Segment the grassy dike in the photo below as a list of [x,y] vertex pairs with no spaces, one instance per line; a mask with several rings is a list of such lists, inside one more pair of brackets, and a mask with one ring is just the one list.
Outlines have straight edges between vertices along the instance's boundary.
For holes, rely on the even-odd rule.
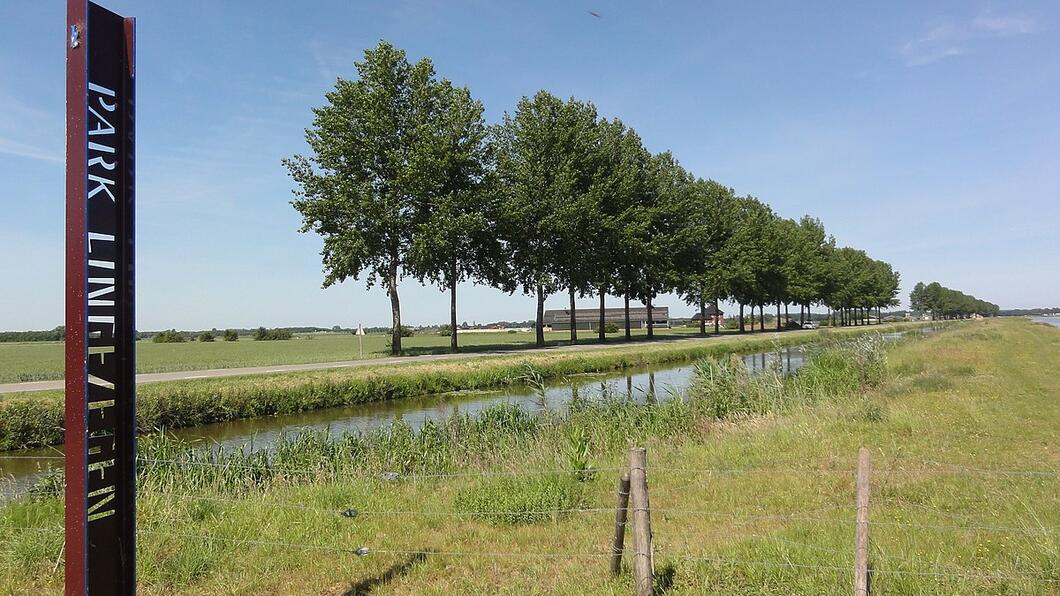
[[[1059,589],[1060,457],[1055,434],[1060,421],[1060,331],[1014,319],[964,324],[938,336],[902,342],[886,350],[869,340],[822,350],[795,379],[748,378],[724,359],[700,365],[700,380],[683,399],[640,407],[612,395],[576,402],[566,411],[533,416],[511,408],[494,408],[478,418],[457,417],[415,435],[402,426],[364,436],[329,437],[317,433],[282,445],[272,457],[234,453],[213,466],[167,464],[196,458],[185,447],[155,438],[146,440],[139,503],[139,577],[143,594],[279,594],[631,593],[628,553],[620,578],[606,573],[607,553],[612,530],[613,485],[629,445],[647,446],[657,576],[672,594],[849,594],[852,580],[855,458],[859,446],[873,451],[871,564],[873,593],[928,594],[1050,594]],[[61,593],[61,499],[43,492],[0,509],[0,593]],[[362,559],[351,552],[364,545],[371,552]],[[340,515],[350,507],[360,510],[356,518]]]
[[[341,369],[151,384],[138,387],[138,419],[141,429],[179,428],[263,416],[290,414],[310,410],[454,391],[493,388],[522,383],[529,378],[549,379],[582,373],[597,373],[654,364],[683,361],[726,353],[768,350],[777,345],[792,345],[812,342],[823,336],[820,332],[765,333],[746,337],[728,336],[691,341],[644,343],[551,353],[538,352],[446,362]],[[0,451],[47,446],[63,443],[63,414],[62,391],[0,396]],[[838,337],[916,327],[916,323],[839,329],[825,333]]]

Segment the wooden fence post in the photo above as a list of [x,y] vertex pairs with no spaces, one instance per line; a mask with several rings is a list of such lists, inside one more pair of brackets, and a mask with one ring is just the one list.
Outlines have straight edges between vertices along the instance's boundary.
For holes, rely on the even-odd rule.
[[611,562],[610,567],[612,575],[619,575],[624,547],[624,539],[630,492],[630,474],[624,471],[619,480],[617,490],[617,498],[615,524],[615,531],[613,541]]
[[631,493],[634,527],[633,531],[634,545],[634,564],[635,592],[636,596],[651,596],[654,587],[653,574],[652,547],[650,520],[650,511],[646,473],[646,452],[644,448],[632,448],[630,452],[630,475]]
[[858,466],[856,486],[857,492],[855,570],[854,596],[867,596],[869,592],[868,559],[869,553],[869,492],[871,469],[870,451],[863,447],[859,450],[858,459]]

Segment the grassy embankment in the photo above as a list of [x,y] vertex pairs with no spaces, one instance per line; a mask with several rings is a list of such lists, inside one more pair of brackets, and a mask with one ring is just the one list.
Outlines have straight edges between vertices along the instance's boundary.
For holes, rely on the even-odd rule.
[[[246,336],[235,342],[225,342],[218,338],[215,342],[154,343],[149,340],[137,342],[137,372],[148,373],[313,363],[361,359],[357,336],[346,334],[299,334],[287,341],[256,341]],[[62,379],[63,375],[63,342],[19,342],[15,343],[0,343],[0,383]],[[535,337],[532,332],[462,332],[459,336],[462,352],[523,349],[534,347]],[[440,354],[449,352],[450,338],[424,332],[402,340],[406,355]],[[390,356],[386,334],[363,335],[363,359],[373,359]],[[698,332],[698,328],[681,327],[668,330],[655,330],[660,337],[687,337]],[[548,332],[545,339],[548,346],[566,345],[569,341],[569,332]],[[589,344],[596,343],[596,334],[579,331],[579,342]],[[645,331],[633,330],[634,341],[646,339]],[[622,333],[608,335],[609,342],[623,341]]]
[[[691,359],[735,351],[762,351],[777,345],[791,345],[816,340],[821,333],[801,331],[707,338],[700,341],[639,343],[564,352],[536,352],[469,359],[251,376],[193,380],[142,385],[138,389],[138,422],[144,430],[193,426],[205,424],[452,391],[483,389],[523,383],[528,375],[547,379],[582,373],[602,372]],[[0,395],[0,451],[54,445],[62,442],[63,407],[61,391]],[[917,323],[864,327],[852,327],[829,332],[838,336],[916,328]]]
[[[704,381],[681,400],[645,407],[614,399],[576,404],[570,411],[532,418],[509,409],[496,409],[477,420],[457,419],[415,437],[405,429],[337,440],[317,435],[282,447],[271,464],[256,456],[233,456],[225,468],[148,463],[141,478],[139,571],[142,593],[342,593],[374,588],[373,593],[630,593],[632,586],[628,566],[617,580],[607,575],[605,554],[612,530],[613,485],[629,444],[648,447],[656,570],[674,593],[850,593],[854,518],[853,469],[857,447],[865,445],[874,453],[871,566],[875,593],[1056,593],[1057,587],[1060,464],[1056,433],[1060,417],[1060,331],[1013,320],[965,324],[941,335],[900,344],[884,354],[870,342],[824,353],[793,380],[749,380],[724,362],[704,365]],[[0,509],[0,584],[8,593],[60,592],[62,568],[53,569],[61,546],[61,502],[46,496]],[[151,442],[148,458],[187,458],[177,446]],[[449,477],[380,479],[382,471],[458,473]],[[599,471],[590,479],[569,472],[588,462]],[[991,474],[996,469],[1037,470],[1041,473]],[[591,509],[580,513],[534,513],[569,508]],[[373,551],[359,559],[351,551],[364,545]],[[339,514],[350,507],[361,510],[354,519]]]

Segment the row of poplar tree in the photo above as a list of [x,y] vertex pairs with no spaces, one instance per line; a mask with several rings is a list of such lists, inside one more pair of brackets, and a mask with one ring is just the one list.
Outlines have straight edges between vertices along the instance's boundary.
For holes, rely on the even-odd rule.
[[[504,290],[537,295],[537,344],[544,344],[542,318],[546,296],[559,292],[568,294],[573,319],[576,296],[597,295],[602,319],[605,295],[624,296],[627,313],[631,298],[645,303],[651,321],[652,300],[661,293],[675,292],[703,313],[706,305],[727,299],[740,304],[740,330],[744,331],[744,307],[758,308],[761,323],[766,305],[779,307],[797,303],[805,313],[813,303],[835,309],[840,324],[866,320],[868,311],[895,304],[900,279],[890,266],[850,247],[837,247],[819,220],[807,216],[798,221],[779,217],[763,202],[687,172],[669,152],[651,154],[635,131],[616,119],[601,119],[591,103],[571,99],[564,101],[544,91],[523,99],[496,125],[486,125],[483,106],[466,88],[437,77],[429,58],[411,64],[403,51],[383,41],[357,62],[358,80],[338,79],[305,134],[312,154],[283,161],[297,185],[293,205],[303,216],[302,230],[323,236],[324,287],[351,278],[382,285],[390,296],[393,320],[392,351],[401,352],[399,280],[409,276],[449,291],[451,300],[452,350],[457,348],[457,285],[468,279]],[[571,325],[571,341],[578,339],[576,325]]]

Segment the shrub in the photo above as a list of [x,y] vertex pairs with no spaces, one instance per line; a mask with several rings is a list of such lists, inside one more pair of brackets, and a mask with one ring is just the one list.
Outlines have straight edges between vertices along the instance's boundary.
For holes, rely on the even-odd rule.
[[451,325],[446,324],[439,326],[438,331],[438,335],[448,337],[452,335],[452,329]]
[[508,334],[513,334],[517,333],[517,330],[513,329],[506,330]]
[[400,337],[410,337],[414,335],[414,331],[409,327],[402,325],[400,328]]
[[240,338],[237,331],[233,329],[226,329],[223,333],[223,340],[227,342],[236,341]]
[[198,337],[198,341],[203,342],[215,342],[215,336],[210,332],[202,332]]
[[184,336],[180,333],[173,329],[161,331],[152,338],[153,343],[181,343],[185,341]]
[[614,322],[606,322],[604,326],[604,330],[606,334],[611,334],[619,332],[619,326]]

